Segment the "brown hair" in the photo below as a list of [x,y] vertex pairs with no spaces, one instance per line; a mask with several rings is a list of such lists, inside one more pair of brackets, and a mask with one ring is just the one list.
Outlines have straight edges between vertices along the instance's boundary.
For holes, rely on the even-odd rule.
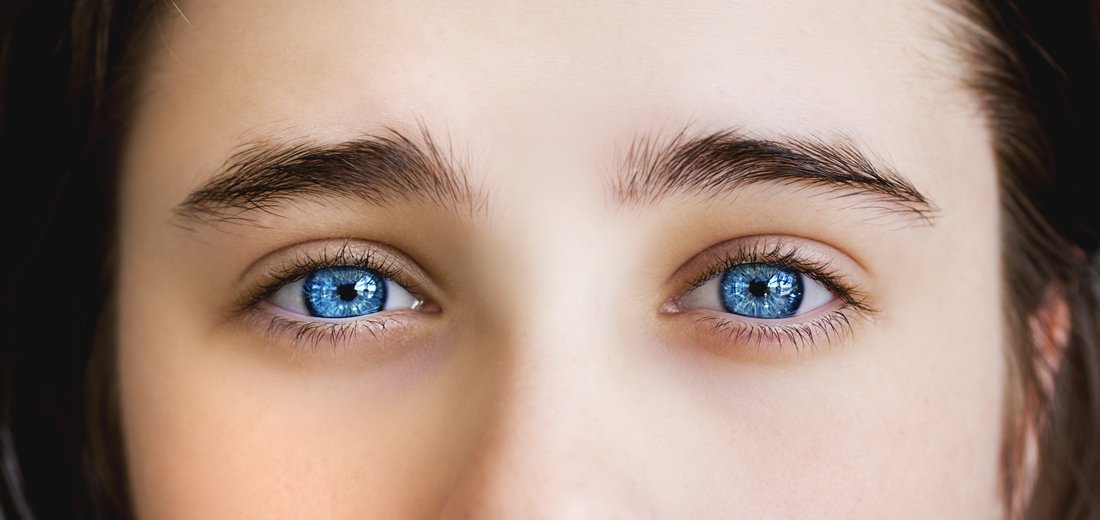
[[[1002,487],[1013,518],[1100,518],[1100,256],[1096,255],[1099,212],[1094,194],[1085,189],[1091,179],[1100,179],[1092,153],[1098,141],[1097,123],[1100,89],[1100,30],[1100,2],[1014,2],[1010,0],[967,0],[955,8],[973,25],[955,35],[972,67],[968,86],[977,95],[992,135],[997,164],[1002,218],[1002,264],[1006,303],[1005,322],[1011,348],[1009,353],[1010,381],[1003,453]],[[1063,298],[1070,312],[1069,335],[1060,346],[1056,325],[1037,317],[1056,299]],[[1028,468],[1028,436],[1038,437],[1037,468]]]
[[[116,156],[140,69],[139,55],[159,13],[174,9],[175,2],[131,0],[68,1],[10,0],[4,4],[0,28],[0,171],[24,205],[4,205],[4,221],[27,224],[9,227],[8,250],[24,253],[16,262],[5,256],[3,350],[0,428],[0,516],[121,518],[130,516],[113,388],[113,353],[109,327],[113,261],[111,254]],[[1100,206],[1085,188],[1097,177],[1093,147],[1100,143],[1096,122],[1100,120],[1099,1],[960,0],[956,8],[970,24],[957,27],[950,44],[961,47],[973,69],[968,83],[976,94],[992,131],[1000,184],[1007,333],[1013,346],[1008,353],[1011,379],[1002,471],[1005,500],[1015,517],[1076,519],[1100,518],[1100,270],[1097,248]],[[1051,297],[1064,299],[1072,315],[1068,339],[1054,358],[1041,352],[1042,335],[1059,336],[1036,320]],[[35,312],[51,308],[57,291],[74,300],[66,308],[67,326],[35,327]],[[1035,483],[1028,477],[1028,436],[1039,438]],[[1056,373],[1055,385],[1043,384],[1045,372]],[[69,291],[74,280],[82,283],[80,292]],[[1058,367],[1045,367],[1049,359],[1061,359]]]

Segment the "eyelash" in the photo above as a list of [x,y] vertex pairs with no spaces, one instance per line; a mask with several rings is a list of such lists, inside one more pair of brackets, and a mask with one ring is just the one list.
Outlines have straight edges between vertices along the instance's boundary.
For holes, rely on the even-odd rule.
[[[410,278],[407,272],[393,255],[378,250],[353,248],[350,242],[342,245],[335,252],[326,247],[317,252],[305,251],[293,254],[286,262],[267,271],[262,281],[247,290],[237,306],[238,313],[254,316],[262,316],[265,321],[265,331],[270,337],[291,336],[294,344],[315,348],[325,344],[337,347],[350,343],[360,331],[378,337],[386,333],[388,327],[399,327],[405,325],[405,321],[389,316],[363,316],[335,321],[312,321],[296,319],[261,310],[262,306],[281,289],[317,270],[342,265],[369,269],[397,282],[419,300],[427,301],[418,290],[420,285]],[[421,306],[417,312],[431,312],[427,306]]]
[[[779,241],[757,241],[739,244],[720,253],[686,283],[686,287],[672,299],[672,313],[692,313],[697,324],[706,324],[711,334],[733,344],[753,344],[760,347],[791,346],[797,350],[852,335],[851,317],[872,317],[878,312],[868,304],[866,296],[849,283],[826,262],[810,259],[796,247]],[[377,337],[388,333],[387,329],[406,325],[408,321],[391,316],[389,312],[334,321],[312,321],[295,319],[260,309],[277,291],[316,270],[342,265],[367,268],[399,283],[418,299],[428,302],[394,255],[372,249],[353,248],[349,242],[334,250],[323,248],[317,252],[296,252],[284,263],[268,270],[262,281],[246,291],[237,308],[243,314],[264,317],[266,333],[272,337],[291,336],[293,344],[316,348],[326,343],[334,347],[348,344],[361,332]],[[805,322],[777,324],[711,311],[702,315],[697,311],[677,308],[680,298],[735,266],[749,263],[771,263],[795,270],[817,282],[841,301],[841,305],[824,315]]]
[[866,295],[850,284],[827,262],[810,259],[797,248],[779,241],[755,241],[738,245],[719,254],[701,273],[690,279],[688,286],[673,299],[672,313],[684,313],[690,310],[678,308],[679,300],[689,292],[702,286],[735,266],[753,263],[769,263],[798,271],[819,283],[841,301],[841,305],[824,315],[809,321],[793,323],[773,324],[767,321],[743,317],[726,317],[709,312],[701,316],[693,312],[697,324],[706,324],[713,334],[732,344],[750,344],[760,346],[792,347],[797,350],[851,336],[853,330],[851,321],[853,317],[872,317],[878,312],[869,303]]

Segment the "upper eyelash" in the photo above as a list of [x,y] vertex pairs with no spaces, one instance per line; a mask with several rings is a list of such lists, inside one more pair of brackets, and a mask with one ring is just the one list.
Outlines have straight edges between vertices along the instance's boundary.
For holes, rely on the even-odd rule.
[[809,321],[775,324],[764,321],[727,317],[710,313],[695,318],[696,322],[710,324],[715,335],[723,336],[732,343],[764,345],[769,342],[780,346],[789,345],[799,349],[843,336],[852,329],[851,315],[873,318],[879,311],[869,304],[867,296],[853,285],[843,282],[844,278],[827,262],[811,258],[794,245],[780,239],[743,241],[715,255],[703,270],[689,281],[686,288],[673,299],[675,303],[688,292],[702,286],[735,266],[750,263],[769,263],[796,270],[814,280],[842,300],[842,305],[829,313]]
[[[740,244],[724,251],[701,272],[692,279],[676,299],[708,282],[734,266],[747,263],[770,263],[794,269],[816,281],[843,301],[843,307],[812,321],[792,324],[770,324],[710,316],[700,317],[699,322],[712,321],[716,333],[724,333],[732,340],[762,343],[769,338],[778,343],[792,343],[796,348],[816,343],[819,334],[829,339],[842,329],[850,328],[850,319],[845,311],[852,310],[864,316],[873,316],[877,311],[868,304],[865,295],[854,287],[843,282],[843,278],[826,262],[811,259],[800,252],[799,248],[781,241],[754,241]],[[371,249],[353,247],[349,240],[336,249],[327,247],[314,251],[303,251],[290,255],[286,261],[266,271],[264,279],[246,293],[240,304],[240,311],[250,311],[271,298],[277,291],[316,270],[339,265],[350,265],[370,269],[398,282],[416,296],[418,284],[409,278],[394,255]],[[310,343],[316,346],[323,342],[337,344],[361,328],[359,323],[318,323],[275,317],[268,324],[268,333],[280,329],[293,331],[297,343]],[[385,329],[384,322],[376,323],[376,318],[365,327],[373,336]]]
[[264,280],[248,290],[238,305],[239,310],[245,311],[253,309],[273,296],[278,290],[316,270],[340,265],[355,266],[375,271],[387,278],[397,281],[407,290],[415,296],[420,297],[417,293],[418,283],[408,279],[407,273],[400,268],[397,260],[392,256],[369,249],[352,248],[352,242],[348,241],[341,245],[338,250],[332,251],[328,248],[323,248],[318,252],[303,251],[294,254],[286,261],[268,270],[264,276]]
[[709,263],[707,268],[690,280],[687,287],[679,296],[681,297],[691,290],[701,286],[735,266],[751,263],[768,263],[794,269],[809,277],[843,300],[845,305],[867,314],[873,314],[876,310],[867,303],[866,295],[854,287],[843,282],[841,277],[828,263],[812,260],[801,254],[798,248],[781,242],[769,243],[757,241],[746,244],[738,244],[735,249],[723,251],[717,260]]

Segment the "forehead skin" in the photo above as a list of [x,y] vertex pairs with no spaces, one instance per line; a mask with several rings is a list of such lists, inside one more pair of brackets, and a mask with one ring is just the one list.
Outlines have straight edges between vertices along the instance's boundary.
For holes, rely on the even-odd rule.
[[[186,1],[166,13],[153,35],[145,80],[124,158],[120,206],[119,357],[124,434],[136,508],[146,518],[287,517],[532,516],[910,518],[979,518],[999,515],[997,471],[1003,384],[995,177],[985,127],[959,81],[954,53],[941,42],[939,9],[919,1],[480,2],[238,2]],[[225,312],[248,266],[273,251],[307,240],[349,237],[396,244],[433,274],[444,291],[465,296],[467,321],[428,355],[382,369],[378,361],[343,354],[287,363],[242,334]],[[880,315],[857,327],[853,339],[768,363],[719,358],[687,345],[663,350],[638,322],[651,316],[644,280],[666,280],[677,267],[714,242],[764,232],[807,238],[842,251],[860,265]],[[612,158],[638,134],[674,133],[688,124],[701,129],[738,128],[760,136],[846,136],[895,167],[940,208],[933,227],[821,210],[792,192],[688,211],[674,203],[623,213],[608,205]],[[212,176],[241,143],[259,139],[341,141],[390,127],[408,129],[422,124],[447,138],[467,161],[471,182],[489,194],[488,219],[466,229],[430,211],[302,203],[287,210],[290,217],[258,216],[259,228],[187,231],[172,223],[173,208]]]

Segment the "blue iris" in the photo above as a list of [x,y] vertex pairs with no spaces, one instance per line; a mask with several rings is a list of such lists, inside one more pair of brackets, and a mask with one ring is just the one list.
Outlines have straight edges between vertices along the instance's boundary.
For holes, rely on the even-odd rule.
[[320,269],[307,276],[304,280],[302,290],[306,307],[312,316],[326,318],[344,318],[365,315],[380,311],[386,303],[386,288],[383,276],[371,270],[352,266],[339,266]]
[[790,317],[797,312],[802,301],[804,290],[799,272],[778,265],[763,263],[750,263],[734,266],[723,273],[720,283],[720,297],[722,304],[728,312],[754,318],[774,319]]

